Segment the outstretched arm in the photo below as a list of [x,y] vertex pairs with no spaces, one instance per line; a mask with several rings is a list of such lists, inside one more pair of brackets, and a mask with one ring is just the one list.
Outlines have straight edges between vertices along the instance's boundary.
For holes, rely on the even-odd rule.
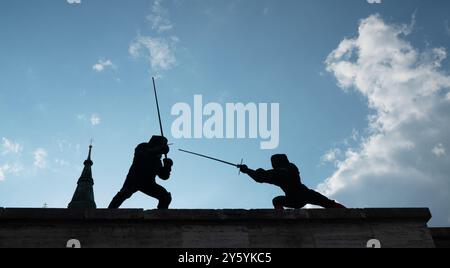
[[273,172],[264,170],[264,169],[253,170],[248,168],[249,167],[245,165],[241,165],[240,168],[241,172],[248,175],[254,180],[259,183],[264,183],[275,184],[275,179],[273,175]]

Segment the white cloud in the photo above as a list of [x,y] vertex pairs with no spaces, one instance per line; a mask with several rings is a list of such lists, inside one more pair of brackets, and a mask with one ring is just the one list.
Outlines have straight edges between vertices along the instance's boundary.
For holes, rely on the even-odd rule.
[[342,153],[340,149],[336,148],[330,150],[323,155],[321,159],[322,162],[332,162],[336,161],[341,154]]
[[67,0],[67,3],[72,4],[80,4],[83,2],[80,0]]
[[9,165],[11,164],[5,164],[0,166],[0,181],[4,181],[6,179],[6,175],[8,174],[17,175],[23,170],[22,166],[17,164]]
[[96,114],[92,114],[91,116],[87,116],[84,114],[79,114],[76,116],[79,121],[85,122],[89,122],[92,126],[96,126],[100,124],[101,122],[101,118],[100,116]]
[[177,62],[174,51],[175,51],[175,47],[178,40],[176,37],[166,38],[155,38],[144,36],[138,36],[131,44],[129,48],[129,52],[134,58],[145,57],[150,63],[151,67],[153,71],[165,71],[170,69],[176,66]]
[[432,149],[432,153],[437,157],[442,157],[446,155],[446,150],[443,144],[441,143],[437,145]]
[[101,72],[108,68],[116,68],[112,61],[110,60],[100,60],[94,65],[93,65],[92,69],[97,72]]
[[172,23],[168,18],[168,11],[162,6],[163,0],[154,0],[151,13],[147,18],[152,24],[152,29],[156,30],[157,34],[156,36],[143,36],[139,35],[136,39],[132,41],[129,47],[129,52],[132,57],[137,58],[145,58],[149,63],[152,71],[157,77],[161,75],[160,72],[169,70],[177,65],[177,59],[175,55],[177,43],[179,42],[179,38],[174,35],[168,35],[167,33],[174,28]]
[[412,25],[393,25],[385,23],[378,15],[373,15],[360,22],[358,37],[344,40],[326,59],[327,70],[334,74],[340,87],[347,91],[353,89],[364,96],[373,112],[369,117],[368,136],[362,137],[359,145],[355,148],[347,148],[344,161],[338,162],[336,172],[317,188],[322,192],[344,202],[351,206],[361,207],[368,206],[419,206],[431,207],[433,214],[433,224],[443,224],[450,214],[450,172],[449,157],[443,154],[437,161],[429,161],[430,149],[437,144],[450,144],[450,104],[446,98],[450,88],[450,77],[444,72],[440,70],[442,61],[448,56],[444,48],[432,48],[421,51],[406,40],[406,36],[412,31]]
[[171,22],[168,18],[168,12],[162,5],[163,0],[155,0],[152,6],[152,10],[150,15],[148,15],[146,19],[150,21],[152,25],[152,29],[156,30],[159,33],[161,33],[169,31],[173,29],[173,26]]
[[2,140],[3,155],[4,154],[19,154],[23,150],[23,146],[20,144],[3,137]]
[[90,123],[94,126],[99,125],[101,123],[101,119],[98,115],[94,114],[92,115],[91,115],[90,119]]
[[5,172],[6,174],[6,167],[4,166],[0,166],[0,181],[4,181],[6,177]]
[[33,154],[34,156],[34,166],[39,169],[43,169],[47,167],[47,158],[48,154],[46,150],[42,148],[39,148],[35,150]]
[[382,2],[382,0],[368,0],[366,1],[370,4],[381,4]]
[[355,129],[353,129],[352,132],[351,139],[354,141],[358,141],[358,140],[360,136],[359,132]]

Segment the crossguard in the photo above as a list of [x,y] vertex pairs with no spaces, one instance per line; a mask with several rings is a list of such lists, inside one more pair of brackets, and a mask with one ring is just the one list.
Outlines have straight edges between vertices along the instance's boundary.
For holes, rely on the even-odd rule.
[[238,175],[239,177],[241,173],[240,169],[240,166],[244,165],[243,164],[244,159],[241,159],[240,165],[238,165],[239,169],[239,171]]

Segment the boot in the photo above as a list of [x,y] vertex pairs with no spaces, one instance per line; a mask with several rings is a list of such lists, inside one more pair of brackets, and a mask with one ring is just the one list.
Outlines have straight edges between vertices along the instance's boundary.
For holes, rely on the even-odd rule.
[[347,208],[343,205],[339,203],[335,202],[333,206],[330,208],[337,209],[345,209]]

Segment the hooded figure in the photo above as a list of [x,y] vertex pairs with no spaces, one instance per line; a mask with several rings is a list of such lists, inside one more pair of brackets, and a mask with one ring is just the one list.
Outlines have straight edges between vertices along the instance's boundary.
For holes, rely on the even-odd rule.
[[273,204],[276,210],[283,210],[285,207],[288,208],[300,209],[309,204],[320,206],[326,208],[345,208],[344,206],[308,188],[302,184],[299,170],[296,165],[290,162],[287,156],[283,154],[273,155],[271,159],[273,169],[269,170],[259,169],[255,171],[250,169],[245,165],[240,166],[241,172],[247,174],[257,182],[260,183],[266,183],[278,186],[284,191],[285,196],[280,196],[273,199]]
[[170,177],[173,164],[173,160],[166,158],[161,162],[162,156],[167,154],[169,151],[168,141],[165,137],[159,136],[153,136],[149,142],[138,145],[135,151],[134,159],[125,182],[121,190],[114,198],[109,206],[110,209],[116,209],[120,207],[125,200],[129,199],[132,195],[138,191],[155,198],[159,200],[158,209],[168,209],[172,199],[171,194],[164,188],[156,183],[156,176],[163,180],[168,180]]

